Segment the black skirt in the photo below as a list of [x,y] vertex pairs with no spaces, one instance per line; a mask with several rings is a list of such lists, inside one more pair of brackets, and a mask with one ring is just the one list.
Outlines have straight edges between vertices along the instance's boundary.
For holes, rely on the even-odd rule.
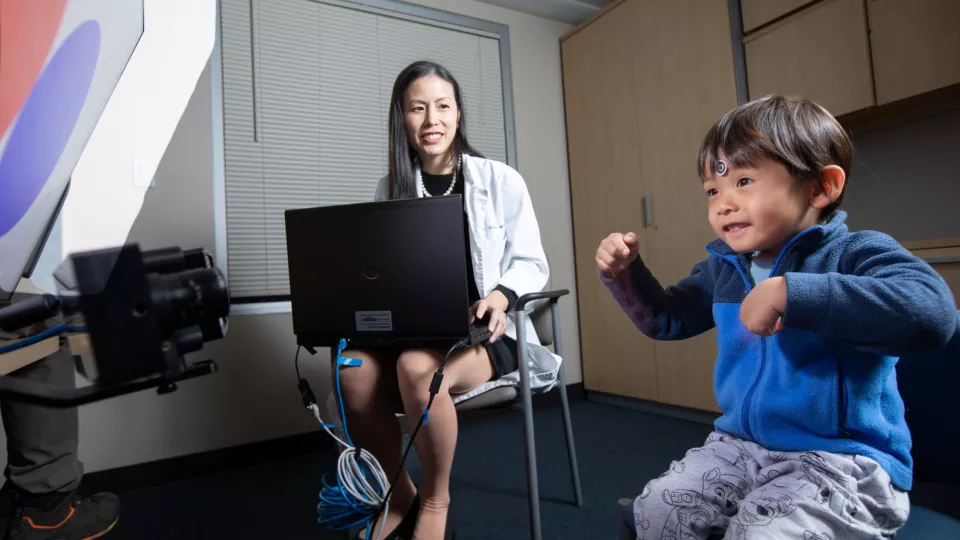
[[492,364],[494,373],[491,380],[496,380],[507,374],[517,370],[519,366],[518,363],[518,356],[517,343],[514,339],[504,335],[493,343],[486,342],[484,345]]

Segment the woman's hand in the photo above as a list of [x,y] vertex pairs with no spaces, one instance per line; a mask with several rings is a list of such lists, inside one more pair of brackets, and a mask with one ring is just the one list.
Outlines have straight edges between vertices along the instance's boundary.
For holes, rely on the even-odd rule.
[[488,316],[488,330],[491,334],[489,342],[492,343],[501,337],[506,332],[507,318],[506,310],[509,305],[509,301],[505,295],[498,290],[494,290],[485,298],[475,303],[470,310],[470,323]]

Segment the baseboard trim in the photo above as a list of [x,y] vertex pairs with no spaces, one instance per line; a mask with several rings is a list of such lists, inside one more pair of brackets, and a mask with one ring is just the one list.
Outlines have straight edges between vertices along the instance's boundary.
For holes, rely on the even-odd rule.
[[634,398],[594,391],[590,391],[585,394],[588,401],[621,407],[702,424],[713,425],[715,420],[721,415],[718,413],[671,405]]
[[[84,476],[81,488],[82,493],[90,494],[100,491],[123,492],[232,470],[314,454],[314,455],[334,450],[334,441],[323,431],[315,431],[259,442],[230,447],[89,473]],[[462,423],[512,413],[516,409],[509,407],[472,411],[463,414]],[[560,392],[552,391],[545,394],[534,394],[533,399],[534,408],[558,406],[560,402]],[[586,400],[583,383],[567,385],[568,399],[573,402]]]

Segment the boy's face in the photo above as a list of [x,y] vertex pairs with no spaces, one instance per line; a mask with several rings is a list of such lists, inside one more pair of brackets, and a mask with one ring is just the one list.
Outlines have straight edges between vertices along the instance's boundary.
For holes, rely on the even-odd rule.
[[718,158],[727,164],[726,169],[721,165],[718,171],[709,171],[703,183],[703,188],[708,198],[708,219],[716,234],[734,250],[739,253],[760,252],[760,256],[776,256],[785,244],[798,233],[817,224],[820,210],[811,206],[809,182],[802,184],[796,181],[782,165],[771,159],[759,159],[752,167],[736,168],[721,154]]

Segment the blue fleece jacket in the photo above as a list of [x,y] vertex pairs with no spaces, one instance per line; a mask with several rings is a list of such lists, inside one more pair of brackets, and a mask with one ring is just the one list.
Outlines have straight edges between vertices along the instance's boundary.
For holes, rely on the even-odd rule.
[[928,265],[911,254],[888,235],[872,231],[848,232],[842,210],[826,224],[813,227],[794,237],[783,249],[773,266],[770,276],[786,276],[787,302],[780,333],[765,339],[749,332],[739,320],[740,305],[754,285],[749,260],[718,239],[707,246],[710,256],[695,266],[689,276],[665,290],[639,259],[613,280],[603,279],[621,307],[643,333],[657,340],[680,340],[717,328],[718,354],[714,377],[716,398],[723,414],[715,423],[716,429],[755,442],[771,450],[828,452],[865,455],[877,461],[890,475],[894,484],[907,491],[912,487],[911,436],[904,419],[904,405],[898,391],[894,367],[899,357],[944,346],[954,332],[957,314],[953,297],[945,281]]

